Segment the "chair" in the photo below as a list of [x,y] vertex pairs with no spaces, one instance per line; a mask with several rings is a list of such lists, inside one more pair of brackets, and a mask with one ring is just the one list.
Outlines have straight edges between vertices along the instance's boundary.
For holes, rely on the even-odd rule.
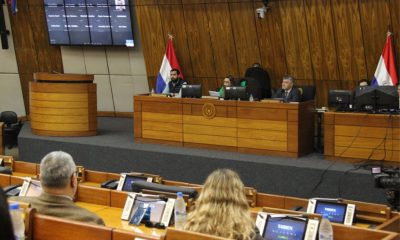
[[315,86],[307,85],[305,86],[299,86],[297,87],[301,93],[301,101],[305,101],[314,100],[315,98],[316,90]]
[[14,146],[18,146],[18,135],[22,126],[22,124],[20,120],[19,121],[17,115],[15,112],[11,111],[5,111],[1,113],[0,118],[0,122],[4,122],[5,126],[4,127],[4,135],[3,133],[4,141],[4,145],[10,149]]

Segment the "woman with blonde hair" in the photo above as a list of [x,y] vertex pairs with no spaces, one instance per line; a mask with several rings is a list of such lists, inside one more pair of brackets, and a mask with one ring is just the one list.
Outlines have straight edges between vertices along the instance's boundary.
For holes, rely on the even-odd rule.
[[244,186],[237,173],[228,169],[219,169],[210,174],[207,178],[203,188],[195,204],[195,209],[189,213],[187,221],[184,229],[186,230],[228,238],[240,240],[262,239],[255,227],[255,221],[251,218],[249,205],[246,198]]

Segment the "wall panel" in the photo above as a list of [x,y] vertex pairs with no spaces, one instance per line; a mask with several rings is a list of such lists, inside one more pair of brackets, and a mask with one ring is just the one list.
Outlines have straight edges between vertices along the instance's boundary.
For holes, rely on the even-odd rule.
[[313,79],[310,54],[310,48],[308,39],[306,19],[303,1],[293,0],[289,0],[287,1],[279,1],[278,4],[282,21],[282,28],[284,39],[286,58],[287,60],[288,74],[292,75],[296,78],[301,79]]
[[230,11],[233,30],[235,40],[236,50],[239,68],[239,75],[242,76],[245,74],[246,69],[254,63],[260,62],[260,54],[255,23],[255,11],[253,7],[253,3],[249,2],[249,3],[243,2],[245,3],[233,3],[229,4]]
[[[271,8],[266,15],[264,19],[256,17],[256,23],[258,38],[260,49],[261,64],[268,72],[270,76],[271,80],[272,87],[275,88],[279,87],[282,76],[288,72],[287,68],[285,50],[283,39],[282,30],[282,24],[279,11],[275,2],[272,1]],[[257,3],[254,8],[258,8],[262,7],[262,3]]]
[[231,23],[230,18],[230,11],[228,3],[216,3],[214,4],[207,4],[207,14],[209,21],[210,30],[210,34],[214,56],[216,72],[217,77],[221,79],[230,74],[236,76],[239,74],[238,67],[238,62],[236,54],[236,49],[234,35],[234,28]]
[[333,12],[333,19],[335,35],[336,37],[339,73],[341,80],[351,80],[355,81],[367,78],[367,73],[364,50],[363,40],[360,19],[358,1],[338,0],[331,0]]
[[367,79],[372,79],[374,73],[380,57],[386,38],[387,29],[391,22],[389,7],[389,1],[363,0],[360,0],[360,11],[361,23],[363,34],[367,71]]
[[183,7],[187,37],[187,39],[190,51],[190,55],[193,69],[193,76],[200,77],[212,77],[216,76],[215,64],[214,57],[213,58],[214,53],[211,46],[211,41],[205,4],[184,4]]
[[317,81],[326,79],[337,80],[339,79],[339,75],[337,65],[337,58],[331,11],[330,0],[305,0],[305,6],[307,21],[307,25],[309,40],[312,64],[313,66],[314,79]]

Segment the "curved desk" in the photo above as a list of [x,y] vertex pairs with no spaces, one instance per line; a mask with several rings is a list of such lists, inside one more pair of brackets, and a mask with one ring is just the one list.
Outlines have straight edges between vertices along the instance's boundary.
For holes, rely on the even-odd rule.
[[33,133],[38,135],[53,136],[89,136],[96,135],[97,123],[96,117],[97,111],[96,84],[93,83],[94,75],[65,74],[34,73],[34,82],[30,82],[29,86],[30,92],[30,114],[31,128]]

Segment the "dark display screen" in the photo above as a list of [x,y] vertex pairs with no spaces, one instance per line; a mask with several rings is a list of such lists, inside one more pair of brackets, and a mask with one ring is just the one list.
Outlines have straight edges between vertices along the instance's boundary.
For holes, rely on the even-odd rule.
[[53,45],[111,45],[133,47],[134,43],[132,28],[131,14],[129,0],[45,0],[44,5],[50,44]]
[[320,214],[325,218],[327,218],[330,222],[343,223],[344,223],[345,216],[347,204],[334,203],[330,203],[317,201],[317,204],[315,209],[315,213]]
[[307,220],[303,220],[285,217],[268,217],[263,236],[265,240],[303,240],[307,224]]

